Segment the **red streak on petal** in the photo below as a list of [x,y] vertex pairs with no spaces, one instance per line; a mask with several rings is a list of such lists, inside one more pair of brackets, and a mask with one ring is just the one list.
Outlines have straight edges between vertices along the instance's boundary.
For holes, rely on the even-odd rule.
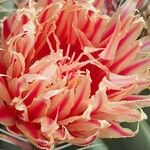
[[55,119],[58,108],[59,108],[59,112],[61,115],[61,112],[67,103],[67,99],[68,97],[67,96],[63,98],[60,103],[57,107],[52,110],[54,111],[51,111],[48,115],[50,118],[54,120]]
[[82,84],[84,84],[81,91],[80,92],[78,97],[77,98],[76,100],[75,98],[75,103],[73,107],[72,107],[70,112],[72,113],[68,116],[72,116],[77,115],[77,111],[79,107],[80,109],[80,104],[81,104],[83,100],[84,102],[83,96],[84,98],[85,90],[85,85],[86,87],[85,83]]
[[131,135],[126,131],[125,131],[122,129],[118,127],[114,124],[111,124],[110,128],[121,135],[127,137]]
[[126,34],[124,38],[120,41],[118,45],[118,49],[120,49],[121,45],[122,47],[124,43],[134,34],[135,34],[135,32],[139,26],[138,24],[137,26],[132,29],[131,31]]
[[148,58],[144,59],[143,59],[136,62],[128,66],[124,69],[122,71],[121,70],[119,74],[122,75],[126,75],[132,72],[137,71],[139,71],[137,70],[143,67],[147,64],[150,64],[150,59]]
[[102,35],[101,42],[102,42],[112,34],[115,28],[116,24],[114,22],[113,25],[107,30],[103,36]]
[[135,101],[139,100],[143,100],[147,98],[145,96],[135,95],[130,95],[132,96],[128,96],[124,98],[126,102],[127,101],[134,101],[137,100]]
[[131,57],[133,55],[134,57],[134,53],[139,50],[139,45],[136,45],[125,54],[120,58],[111,66],[110,70],[114,70],[119,66],[120,66],[125,62],[128,60],[129,56]]
[[20,131],[21,131],[26,135],[31,138],[32,137],[36,139],[40,138],[39,137],[39,132],[40,126],[38,124],[30,122],[19,122],[21,123],[17,123],[17,129],[18,127]]
[[96,23],[94,27],[94,31],[89,39],[91,41],[95,35],[98,30],[98,29],[100,26],[102,22],[102,19],[99,19]]
[[33,107],[32,105],[29,109],[28,107],[29,120],[33,120],[39,117],[42,117],[42,113],[41,115],[42,111],[46,108],[46,103],[44,99],[42,100],[36,104],[34,105],[33,103]]
[[35,97],[38,96],[39,91],[42,83],[41,82],[35,87],[36,88],[32,90],[32,91],[24,101],[24,102],[27,106],[30,105]]

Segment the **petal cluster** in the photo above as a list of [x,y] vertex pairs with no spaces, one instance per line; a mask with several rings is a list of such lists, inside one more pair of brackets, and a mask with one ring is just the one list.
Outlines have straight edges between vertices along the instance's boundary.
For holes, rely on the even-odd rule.
[[150,78],[148,68],[150,64],[150,59],[148,55],[150,51],[150,37],[139,38],[144,25],[143,19],[137,14],[136,9],[137,2],[128,0],[123,4],[117,8],[115,4],[109,6],[107,0],[96,0],[93,2],[86,0],[39,0],[36,2],[32,0],[25,0],[15,12],[10,16],[3,19],[2,24],[1,38],[0,61],[0,123],[6,126],[9,131],[19,135],[23,135],[39,148],[44,149],[53,149],[54,145],[61,142],[66,142],[78,145],[84,146],[89,144],[98,137],[105,138],[131,137],[138,133],[127,128],[121,127],[120,123],[125,122],[139,122],[147,117],[140,108],[150,106],[150,97],[137,94],[150,86]]

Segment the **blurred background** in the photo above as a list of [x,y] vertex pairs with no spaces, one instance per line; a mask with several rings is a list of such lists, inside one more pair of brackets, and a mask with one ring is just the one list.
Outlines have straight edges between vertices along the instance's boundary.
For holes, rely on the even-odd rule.
[[[67,145],[69,146],[63,150],[77,150],[75,149],[81,150],[85,149],[90,150],[143,150],[150,150],[150,108],[145,108],[144,111],[147,114],[148,118],[147,120],[140,123],[140,127],[139,132],[136,136],[132,138],[120,139],[106,139],[102,140],[100,139],[98,140],[89,147],[85,148],[81,148],[74,146]],[[144,18],[146,22],[146,26],[144,30],[143,31],[142,36],[145,35],[150,35],[150,0],[146,0],[144,4],[140,6],[140,12],[141,14]],[[16,7],[13,0],[0,0],[0,19],[4,18],[3,17],[8,15],[12,13]],[[0,139],[0,150],[20,150],[22,149],[16,146],[5,142]],[[150,94],[150,92],[149,90],[145,90],[141,93],[144,95]],[[136,124],[132,124],[134,125],[127,126],[134,130],[136,130]],[[3,128],[4,130],[4,127],[0,126],[1,130]],[[34,150],[37,148],[33,148]],[[57,148],[58,150],[60,149],[58,148]]]

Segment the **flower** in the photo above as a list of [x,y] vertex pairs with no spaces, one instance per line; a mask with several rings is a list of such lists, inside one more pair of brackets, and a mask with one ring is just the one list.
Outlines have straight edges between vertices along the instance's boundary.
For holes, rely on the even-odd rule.
[[77,1],[79,0],[44,0],[39,0],[36,2],[32,0],[25,0],[20,6],[12,15],[3,19],[2,26],[0,60],[0,86],[1,90],[0,97],[0,123],[6,126],[9,131],[19,135],[24,135],[32,143],[39,148],[44,149],[53,149],[54,145],[61,142],[66,142],[78,145],[84,146],[89,144],[98,137],[101,138],[107,138],[130,137],[135,136],[138,130],[134,131],[121,127],[120,122],[139,122],[146,118],[146,116],[140,107],[146,107],[150,105],[150,97],[137,94],[144,89],[149,87],[150,83],[148,66],[150,62],[150,58],[147,57],[150,47],[150,37],[145,37],[141,39],[139,37],[144,25],[144,20],[136,13],[136,2],[132,1],[127,1],[115,11],[110,13],[109,9],[104,4],[105,1],[98,1],[90,2],[87,0]]

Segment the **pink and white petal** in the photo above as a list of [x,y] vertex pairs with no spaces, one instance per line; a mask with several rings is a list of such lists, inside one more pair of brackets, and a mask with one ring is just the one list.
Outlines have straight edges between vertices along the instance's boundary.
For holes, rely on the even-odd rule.
[[129,95],[131,96],[126,96],[124,99],[124,100],[129,101],[140,100],[149,99],[150,97],[150,95]]
[[59,129],[59,125],[57,123],[57,119],[56,117],[54,121],[53,119],[46,117],[43,117],[39,118],[33,121],[39,123],[40,123],[41,127],[41,131],[46,135],[44,136],[50,137]]
[[49,100],[45,99],[41,99],[43,98],[39,99],[34,99],[32,103],[27,107],[28,111],[29,120],[32,120],[46,116],[49,108],[50,108],[50,104],[51,105]]
[[108,96],[111,102],[112,101],[119,101],[125,97],[129,95],[135,94],[137,86],[138,85],[134,84],[130,86],[118,91],[110,93],[109,95],[108,93]]
[[52,65],[48,64],[46,65],[40,70],[39,74],[40,74],[50,79],[54,76],[58,67],[56,64],[50,64]]
[[34,81],[41,81],[49,79],[48,78],[42,75],[38,74],[24,74],[18,79],[21,81],[25,81],[26,83],[30,83]]
[[[86,110],[87,106],[89,102],[89,98],[91,93],[91,88],[90,86],[92,81],[90,77],[89,72],[87,72],[86,76],[85,76],[77,81],[79,81],[80,82],[76,85],[74,99],[74,104],[72,108],[71,107],[71,112],[69,116],[72,116],[77,115],[81,113]],[[80,110],[78,109],[79,107],[80,109]]]
[[150,62],[150,58],[142,58],[144,59],[140,59],[133,62],[120,71],[119,74],[124,75],[129,75],[135,73],[139,73],[147,71],[146,70],[149,66]]
[[118,59],[122,54],[126,53],[127,49],[131,49],[130,48],[132,45],[136,40],[139,36],[144,26],[144,22],[143,19],[139,18],[139,19],[134,21],[131,25],[129,25],[126,33],[123,34],[126,34],[122,36],[124,36],[121,40],[118,46],[117,52],[116,55],[116,59]]
[[[59,21],[57,25],[56,34],[57,34],[59,39],[62,39],[66,38],[66,27],[69,29],[67,26],[67,22],[70,27],[73,27],[71,26],[70,26],[70,22],[74,21],[71,14],[75,14],[77,8],[74,4],[73,6],[73,1],[67,1],[69,2],[65,3],[63,8],[64,10],[60,16]],[[70,20],[69,23],[68,23],[68,19]]]
[[74,91],[73,90],[69,90],[68,94],[66,96],[66,100],[62,101],[61,105],[59,107],[59,113],[58,120],[63,120],[70,112],[71,111],[70,108],[72,108],[74,104]]
[[136,135],[138,131],[138,129],[135,131],[134,132],[131,130],[130,129],[121,127],[118,123],[114,123],[114,121],[109,128],[105,129],[99,131],[99,136],[97,137],[104,138],[121,138],[132,137]]
[[106,96],[106,91],[105,90],[107,89],[100,89],[102,90],[98,90],[96,93],[94,97],[92,97],[93,99],[92,107],[92,111],[91,114],[93,114],[101,109],[101,106],[102,108],[104,104],[105,106],[105,102],[107,104],[109,100],[108,99],[107,94]]
[[129,19],[130,15],[132,16],[135,12],[136,5],[135,2],[131,1],[126,1],[113,15],[110,20],[107,26],[103,35],[102,34],[102,38],[101,41],[105,40],[105,39],[111,35],[112,35],[113,32],[115,28],[116,21],[118,18],[119,16],[120,18],[122,23],[124,24],[124,22],[125,22]]
[[88,40],[87,36],[80,30],[76,27],[72,26],[74,27],[74,30],[77,36],[81,46],[81,48],[84,48],[86,46],[90,47],[94,47],[92,43]]
[[[141,76],[135,75],[135,78],[134,75],[128,76],[124,76],[116,75],[118,76],[118,80],[117,77],[114,81],[113,78],[111,82],[116,85],[120,87],[120,90],[112,90],[114,89],[107,90],[107,92],[108,96],[111,101],[117,101],[122,99],[127,96],[134,94],[136,94],[145,89],[149,87],[150,83],[149,79],[149,75],[142,74],[144,75]],[[133,80],[132,82],[132,78],[133,76]],[[123,78],[122,79],[122,80],[119,79]]]
[[136,84],[140,86],[140,84],[142,84],[149,81],[149,77],[148,76],[150,75],[138,75],[138,74],[125,76],[121,75],[117,75],[117,74],[110,73],[108,79],[109,77],[110,82],[111,82],[115,85],[119,86],[120,87],[127,87],[133,84]]
[[47,92],[43,93],[38,96],[40,98],[44,98],[42,99],[48,100],[55,96],[57,96],[57,95],[62,93],[65,89],[49,89]]
[[73,107],[74,103],[74,91],[72,90],[64,90],[66,91],[62,92],[54,97],[51,101],[51,107],[49,108],[48,115],[50,118],[54,119],[58,110],[59,110],[58,120],[62,120],[64,118],[69,114],[71,110],[69,108],[68,110],[68,105],[70,108]]
[[82,116],[72,116],[74,117],[69,117],[63,120],[58,121],[59,126],[60,125],[62,125],[66,126],[67,124],[72,123],[78,120],[84,120],[84,117]]
[[150,105],[150,99],[146,99],[142,100],[138,100],[130,101],[126,101],[124,100],[119,103],[123,105],[124,105],[128,107],[138,108],[138,107],[142,108],[143,107],[149,107]]
[[148,95],[144,96],[138,95],[132,95],[127,97],[126,97],[121,101],[117,103],[120,103],[122,105],[133,108],[136,108],[141,107],[139,108],[145,107],[149,107],[150,105],[150,96]]
[[[104,77],[102,81],[99,85],[99,90],[98,90],[96,95],[97,99],[101,99],[102,95],[103,95],[104,98],[102,99],[105,100],[107,103],[108,99],[111,101],[116,101],[120,100],[124,97],[128,95],[130,95],[134,93],[135,93],[135,91],[137,87],[137,86],[136,82],[131,80],[130,81],[130,77],[132,80],[132,76],[129,76],[126,78],[126,76],[122,76],[114,74],[113,73],[109,73],[108,79]],[[123,81],[123,77],[124,78],[127,79],[128,82],[127,83]],[[120,78],[120,77],[122,78],[121,82],[122,82],[121,84],[119,80],[117,84],[117,82]],[[115,75],[117,76],[116,77],[114,81],[113,82],[113,77],[115,77]],[[109,75],[110,77],[110,79],[109,79]],[[111,79],[112,76],[112,80],[110,80]],[[134,82],[135,82],[135,83],[131,83]],[[143,81],[142,79],[141,81]],[[137,78],[136,79],[137,81]],[[137,82],[138,84],[138,81]]]
[[85,132],[86,135],[86,132],[93,132],[91,131],[97,132],[98,130],[102,128],[105,129],[103,128],[108,128],[109,126],[109,124],[106,120],[104,123],[104,120],[100,120],[93,119],[86,121],[87,120],[83,121],[85,120],[81,121],[83,120],[76,121],[67,125],[66,127],[69,132],[78,132],[82,131],[80,132]]
[[81,115],[77,115],[70,117],[68,116],[63,120],[58,121],[59,125],[65,125],[65,126],[69,124],[80,120],[80,121],[84,120],[83,121],[87,120],[85,121],[91,120],[91,117],[90,116],[92,112],[92,109],[94,105],[93,104],[89,104],[85,111],[84,112],[83,111]]
[[54,68],[49,70],[52,72],[52,75],[50,74],[49,73],[50,77],[55,73],[56,69],[56,62],[60,60],[60,58],[61,60],[63,56],[62,51],[57,51],[59,52],[53,53],[50,55],[44,57],[39,60],[37,60],[34,64],[29,67],[29,73],[34,74],[39,74],[39,72],[44,72],[45,68],[48,72],[48,67],[52,66],[50,67]]
[[104,50],[100,55],[100,59],[101,58],[105,60],[113,60],[115,56],[118,45],[120,38],[121,24],[120,19],[118,19],[113,33],[112,32],[111,38],[108,43],[107,46]]
[[90,116],[95,119],[100,119],[102,120],[107,119],[108,122],[110,122],[114,121],[119,123],[124,122],[133,122],[140,121],[144,119],[146,119],[146,118],[145,114],[140,114],[140,112],[137,113],[139,114],[127,114],[129,115],[125,114],[120,114],[120,116],[116,114],[104,112],[102,112],[98,111],[94,113]]
[[43,90],[43,83],[40,81],[36,82],[34,82],[28,86],[27,90],[26,88],[26,93],[24,93],[25,95],[23,99],[24,104],[27,106],[29,106],[33,101],[33,99],[38,97],[38,95],[40,95]]
[[[101,90],[97,91],[97,99],[100,99],[101,101],[100,105],[98,106],[100,107],[94,107],[97,109],[93,109],[92,115],[93,115],[97,114],[96,116],[100,116],[99,117],[101,118],[95,118],[97,119],[106,119],[104,117],[106,117],[107,119],[107,117],[113,120],[114,119],[115,121],[122,122],[124,121],[129,122],[137,121],[141,120],[141,115],[139,111],[130,109],[131,108],[126,107],[122,105],[115,105],[115,103],[110,101],[109,100],[106,94],[106,91],[103,89],[99,89]],[[126,91],[125,93],[124,97],[126,95]],[[100,114],[98,115],[98,112],[100,112]],[[120,98],[122,98],[122,94],[121,96]],[[101,117],[103,116],[104,116],[103,118]],[[121,99],[117,99],[119,100]],[[102,115],[101,113],[102,111]],[[119,112],[119,116],[118,114]],[[118,98],[118,95],[117,96]]]
[[39,124],[30,122],[17,122],[16,125],[19,130],[30,140],[30,142],[37,146],[39,148],[45,149],[44,148],[48,150],[48,148],[50,148],[53,144],[52,140],[51,142],[50,140],[49,142],[45,140],[43,136],[41,134],[39,128],[40,130],[40,128]]
[[[105,116],[107,118],[108,115],[108,119],[109,118],[117,122],[134,122],[143,120],[143,118],[141,112],[135,109],[130,108],[125,106],[121,103],[117,102],[116,103],[114,102],[110,102],[109,104],[105,104],[107,105],[103,107],[99,110],[103,112],[102,116]],[[99,119],[103,119],[105,118],[101,118]]]
[[135,44],[130,47],[129,48],[129,49],[124,52],[126,53],[123,53],[118,57],[110,68],[112,72],[117,73],[121,71],[122,69],[123,68],[124,68],[132,62],[135,58],[136,54],[140,51],[141,47],[140,43],[139,42],[135,42]]
[[70,140],[67,140],[68,142],[75,145],[86,146],[92,143],[97,137],[97,135],[98,133],[91,135],[87,137],[77,137]]
[[[108,16],[102,15],[104,16],[97,16],[97,20],[96,18],[97,21],[95,22],[94,29],[90,37],[89,38],[89,39],[93,44],[95,47],[100,47],[99,44],[99,43],[101,39],[101,37],[103,33],[105,28],[106,28],[107,24],[107,22],[108,22],[110,18]],[[103,29],[103,30],[100,29],[104,28]]]
[[19,78],[14,78],[10,81],[9,82],[8,84],[9,90],[12,96],[13,95],[15,97],[21,96],[21,94],[30,88],[31,85],[33,86],[31,87],[35,87],[31,84],[28,84],[35,81],[41,81],[46,80],[48,79],[44,76],[37,74],[25,74],[23,75]]

